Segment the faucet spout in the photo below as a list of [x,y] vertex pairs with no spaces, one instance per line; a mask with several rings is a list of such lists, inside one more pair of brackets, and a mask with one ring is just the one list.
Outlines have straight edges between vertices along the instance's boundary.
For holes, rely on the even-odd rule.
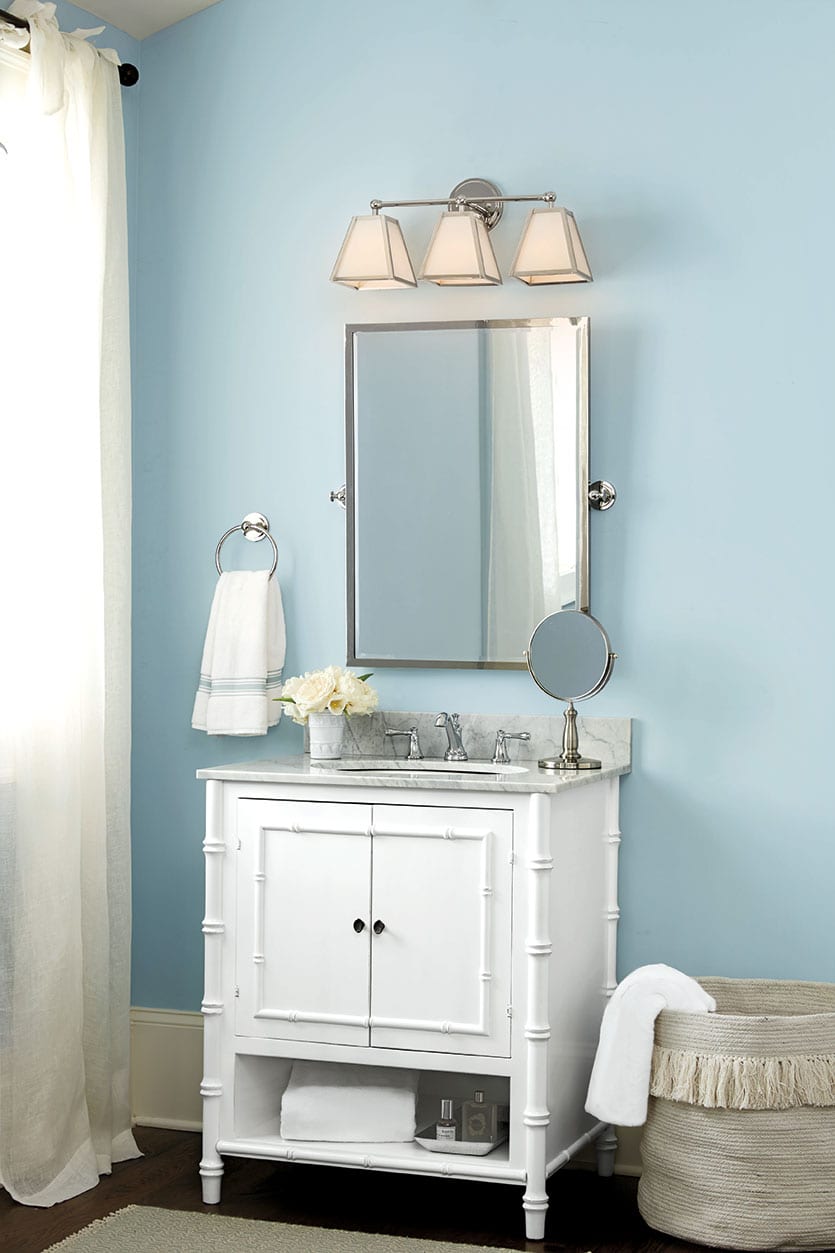
[[468,761],[468,755],[463,745],[459,717],[457,713],[450,714],[443,712],[436,717],[435,726],[445,728],[448,739],[448,748],[444,755],[444,761]]

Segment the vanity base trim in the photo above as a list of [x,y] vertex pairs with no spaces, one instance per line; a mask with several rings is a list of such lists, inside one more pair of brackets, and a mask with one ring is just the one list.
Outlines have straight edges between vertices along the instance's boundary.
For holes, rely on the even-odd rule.
[[304,1141],[292,1142],[270,1137],[249,1139],[219,1140],[216,1147],[219,1154],[263,1159],[370,1169],[393,1173],[417,1173],[435,1176],[499,1182],[520,1185],[526,1182],[525,1170],[511,1168],[507,1162],[505,1145],[505,1160],[501,1161],[502,1145],[486,1158],[470,1158],[465,1162],[453,1159],[439,1163],[438,1156],[411,1142],[386,1146],[379,1143],[354,1143],[350,1149]]

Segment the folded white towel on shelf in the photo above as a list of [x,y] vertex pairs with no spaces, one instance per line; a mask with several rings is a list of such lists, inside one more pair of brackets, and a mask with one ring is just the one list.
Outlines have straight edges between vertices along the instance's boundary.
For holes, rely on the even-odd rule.
[[368,1142],[399,1142],[413,1140],[416,1129],[416,1106],[418,1072],[410,1070],[398,1070],[367,1066],[296,1061],[293,1066],[289,1082],[282,1098],[280,1130],[282,1138],[290,1140]]
[[604,1122],[624,1126],[640,1126],[646,1121],[654,1040],[654,1020],[663,1009],[703,1013],[716,1011],[716,1002],[692,978],[666,965],[657,964],[639,967],[624,979],[614,992],[604,1014],[585,1107],[587,1112]]
[[280,589],[276,578],[261,570],[225,572],[219,576],[210,612],[201,666],[200,679],[192,716],[192,727],[212,735],[262,735],[279,721],[283,705],[272,698],[280,695],[285,652],[285,628]]

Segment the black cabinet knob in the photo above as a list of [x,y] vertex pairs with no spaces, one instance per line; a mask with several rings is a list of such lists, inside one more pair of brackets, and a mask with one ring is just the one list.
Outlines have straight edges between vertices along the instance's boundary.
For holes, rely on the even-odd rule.
[[360,933],[364,930],[366,923],[360,918],[356,918],[353,923],[353,928],[356,933]]
[[385,923],[378,919],[374,922],[373,927],[373,932],[377,935],[381,934],[385,928]]

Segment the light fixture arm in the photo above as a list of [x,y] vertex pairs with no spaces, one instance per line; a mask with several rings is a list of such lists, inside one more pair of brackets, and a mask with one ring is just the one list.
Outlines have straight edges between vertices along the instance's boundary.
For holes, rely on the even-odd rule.
[[556,201],[556,194],[552,191],[538,194],[512,195],[508,196],[496,194],[486,196],[464,195],[456,195],[459,189],[455,187],[448,197],[443,198],[385,201],[374,199],[370,201],[370,209],[376,215],[383,209],[398,207],[430,207],[445,206],[461,209],[474,209],[483,217],[489,230],[499,221],[500,210],[497,215],[492,207],[513,202],[544,202],[553,205]]
[[381,208],[400,207],[437,206],[462,203],[469,204],[488,204],[494,202],[503,202],[543,201],[551,203],[555,202],[557,196],[553,191],[540,194],[519,195],[511,196],[465,197],[430,199],[403,200],[399,201],[383,201],[375,199],[370,201],[370,207],[376,214]]

